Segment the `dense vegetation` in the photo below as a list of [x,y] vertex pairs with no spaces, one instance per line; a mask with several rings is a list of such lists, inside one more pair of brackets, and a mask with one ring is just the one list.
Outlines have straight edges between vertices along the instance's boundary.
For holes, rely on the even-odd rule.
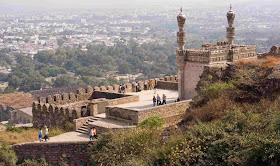
[[[131,40],[127,46],[119,44],[115,46],[111,47],[104,45],[88,45],[87,47],[88,51],[83,51],[78,48],[58,48],[56,51],[52,50],[39,52],[33,59],[20,55],[14,55],[16,64],[12,65],[12,62],[5,53],[0,54],[0,62],[14,66],[12,68],[12,73],[8,75],[2,74],[0,76],[0,81],[6,81],[9,83],[9,87],[5,89],[5,93],[13,92],[16,90],[28,92],[34,90],[38,90],[47,86],[60,87],[70,86],[80,84],[103,85],[107,85],[117,83],[122,83],[123,81],[120,82],[108,76],[114,73],[123,74],[132,74],[143,73],[146,78],[158,77],[162,75],[171,75],[176,73],[175,54],[172,43],[168,43],[161,45],[154,43],[144,44],[140,46],[132,40]],[[47,82],[46,78],[54,77],[51,82]],[[68,75],[71,73],[75,74],[75,77]],[[99,78],[107,78],[105,80]]]

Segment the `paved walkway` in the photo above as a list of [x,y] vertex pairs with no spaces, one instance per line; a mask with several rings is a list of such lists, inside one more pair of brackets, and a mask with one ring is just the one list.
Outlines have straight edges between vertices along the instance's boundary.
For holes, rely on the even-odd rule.
[[[76,132],[68,132],[57,136],[51,137],[50,138],[47,142],[71,142],[80,141],[78,142],[83,141],[89,141],[89,136],[87,135]],[[35,141],[38,142],[40,141]]]
[[116,107],[125,108],[135,110],[139,110],[153,107],[153,100],[152,102],[153,96],[157,97],[157,94],[159,94],[162,101],[162,96],[164,93],[167,97],[167,104],[174,103],[175,101],[178,97],[178,91],[170,90],[157,89],[156,91],[152,90],[144,91],[136,93],[128,93],[126,94],[133,95],[139,95],[139,97],[140,101],[138,102],[129,103],[115,106]]

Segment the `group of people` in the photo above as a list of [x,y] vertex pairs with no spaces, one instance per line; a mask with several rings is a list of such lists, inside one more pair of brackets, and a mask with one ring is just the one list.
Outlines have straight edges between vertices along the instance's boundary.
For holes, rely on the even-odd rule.
[[144,88],[148,90],[154,90],[155,89],[155,85],[153,81],[149,81],[151,82],[145,82],[144,84]]
[[92,129],[91,127],[90,134],[90,140],[93,140],[94,138],[97,139],[97,136],[96,129],[94,126]]
[[141,92],[142,90],[140,86],[139,87],[138,83],[135,83],[135,86],[136,90],[135,88],[136,92]]
[[[147,82],[146,80],[144,83],[144,89],[147,90],[154,90],[155,89],[155,85],[153,81]],[[137,92],[141,92],[142,90],[138,83],[135,83],[135,89],[136,87],[135,91]]]
[[49,134],[49,130],[47,126],[45,126],[45,130],[44,137],[43,136],[43,132],[42,128],[40,128],[39,137],[39,141],[42,142],[45,140],[46,143],[48,139],[49,141],[48,132]]
[[157,97],[153,96],[153,104],[154,108],[157,104],[157,106],[167,104],[166,101],[167,98],[165,94],[164,93],[162,97],[162,101],[161,102],[161,98],[159,94],[157,94]]

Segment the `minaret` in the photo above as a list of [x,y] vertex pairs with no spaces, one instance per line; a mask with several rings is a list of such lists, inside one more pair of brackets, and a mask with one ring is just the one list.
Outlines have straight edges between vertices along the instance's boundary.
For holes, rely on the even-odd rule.
[[177,32],[177,42],[179,46],[179,50],[184,50],[184,48],[186,41],[186,32],[184,31],[184,27],[186,19],[186,17],[183,13],[182,11],[182,7],[181,6],[180,13],[177,17],[178,26],[179,28],[179,32]]
[[232,9],[232,5],[230,5],[230,10],[227,14],[227,18],[229,26],[228,28],[227,26],[227,37],[229,45],[232,45],[233,43],[234,38],[235,40],[235,27],[233,27],[235,16],[235,14],[233,10]]
[[178,68],[178,96],[180,100],[184,100],[185,99],[184,88],[184,82],[185,64],[186,66],[185,57],[185,53],[184,48],[186,41],[186,32],[184,31],[184,27],[186,19],[186,17],[183,13],[182,8],[181,6],[180,13],[177,17],[177,19],[179,30],[177,33],[177,42],[179,47],[176,52],[176,61]]

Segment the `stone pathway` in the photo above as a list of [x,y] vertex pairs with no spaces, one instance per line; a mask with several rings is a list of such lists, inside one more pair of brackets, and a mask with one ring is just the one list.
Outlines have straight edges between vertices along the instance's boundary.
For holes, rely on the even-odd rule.
[[[51,137],[50,138],[47,142],[72,142],[79,141],[77,142],[84,141],[89,141],[89,136],[87,135],[76,132],[68,132],[57,136]],[[35,141],[38,142],[40,141]]]
[[162,101],[162,96],[164,93],[167,97],[167,104],[174,103],[175,103],[175,101],[178,97],[178,91],[170,90],[157,89],[156,91],[153,90],[143,91],[136,93],[128,93],[126,94],[133,95],[139,95],[139,97],[140,101],[138,102],[129,103],[115,106],[113,107],[118,107],[123,108],[135,110],[140,110],[153,107],[153,100],[152,102],[153,96],[157,97],[157,94],[159,94]]

